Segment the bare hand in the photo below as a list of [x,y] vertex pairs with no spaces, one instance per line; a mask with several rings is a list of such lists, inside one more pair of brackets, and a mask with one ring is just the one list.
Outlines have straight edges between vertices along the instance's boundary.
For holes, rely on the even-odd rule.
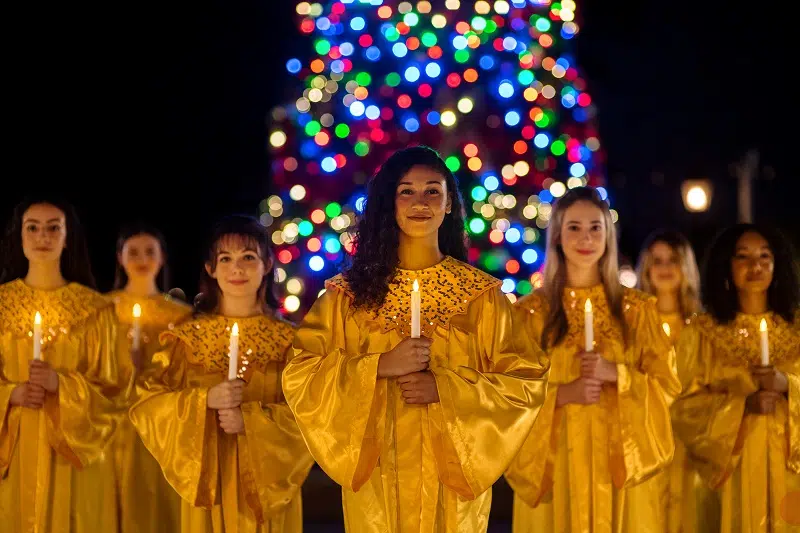
[[14,388],[11,394],[10,403],[13,406],[20,406],[33,409],[38,409],[42,407],[44,403],[45,395],[44,389],[40,386],[27,383],[23,383]]
[[221,429],[227,434],[237,434],[244,433],[245,429],[243,415],[240,407],[236,407],[229,409],[221,409],[218,411],[219,423]]
[[588,405],[597,403],[600,399],[603,382],[598,379],[581,377],[569,383],[559,386],[557,392],[556,406],[559,407],[571,403],[575,404]]
[[225,381],[209,389],[207,397],[207,404],[208,408],[220,410],[223,409],[231,409],[237,407],[242,403],[244,384],[242,380],[237,379],[230,381]]
[[603,382],[615,383],[617,380],[617,369],[615,364],[605,359],[598,352],[582,352],[577,355],[581,361],[581,377],[599,380]]
[[58,388],[58,374],[53,369],[50,364],[41,360],[31,360],[29,367],[29,383],[40,386],[42,388],[47,392],[53,394],[57,392]]
[[748,396],[746,400],[746,408],[749,413],[763,415],[775,413],[776,406],[781,394],[777,392],[761,390]]
[[145,351],[142,347],[135,349],[131,347],[130,352],[131,361],[133,366],[137,373],[141,373],[144,367],[145,361]]
[[766,367],[754,367],[752,370],[752,374],[760,388],[760,390],[771,391],[780,393],[784,393],[788,391],[788,379],[785,374],[770,366]]
[[432,340],[424,338],[407,338],[400,342],[396,347],[380,356],[378,367],[378,378],[384,378],[404,376],[415,372],[419,372],[427,369],[431,353],[430,348]]
[[437,403],[440,401],[437,387],[435,379],[432,372],[417,372],[399,377],[397,381],[400,386],[404,401],[408,404],[426,404]]

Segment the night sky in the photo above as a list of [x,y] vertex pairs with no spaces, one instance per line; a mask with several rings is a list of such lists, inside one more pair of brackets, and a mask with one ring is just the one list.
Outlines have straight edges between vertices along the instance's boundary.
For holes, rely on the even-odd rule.
[[[270,108],[283,99],[284,63],[292,55],[302,55],[310,46],[295,32],[293,0],[238,0],[234,2],[193,3],[155,2],[102,6],[15,6],[6,21],[13,28],[6,58],[6,168],[0,213],[5,221],[13,205],[31,188],[65,192],[77,205],[89,233],[95,273],[104,291],[113,278],[115,234],[124,221],[141,216],[162,227],[169,241],[174,282],[193,295],[206,233],[216,217],[234,211],[256,214],[257,203],[269,193],[266,117]],[[800,235],[793,131],[797,93],[780,14],[751,5],[737,10],[728,3],[578,2],[581,30],[577,40],[579,61],[599,110],[601,141],[607,154],[610,196],[622,219],[622,251],[633,259],[645,234],[665,224],[691,233],[698,248],[720,228],[735,221],[735,183],[727,167],[748,148],[760,148],[769,179],[756,186],[756,219],[779,224],[796,238]],[[716,184],[711,212],[692,216],[684,211],[679,194],[680,181],[692,177],[710,177]]]

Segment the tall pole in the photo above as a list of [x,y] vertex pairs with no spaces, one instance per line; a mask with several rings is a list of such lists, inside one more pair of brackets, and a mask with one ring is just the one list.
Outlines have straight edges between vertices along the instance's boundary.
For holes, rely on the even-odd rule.
[[759,151],[754,149],[748,151],[743,160],[734,165],[735,176],[738,178],[738,223],[753,223],[753,211],[752,184],[758,172],[759,156]]

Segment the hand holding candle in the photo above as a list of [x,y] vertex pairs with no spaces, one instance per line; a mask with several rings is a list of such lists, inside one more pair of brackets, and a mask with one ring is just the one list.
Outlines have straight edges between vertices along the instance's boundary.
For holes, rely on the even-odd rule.
[[41,360],[42,331],[42,318],[39,312],[37,311],[34,318],[33,335],[33,360]]
[[238,373],[238,362],[239,340],[239,330],[238,323],[234,323],[231,329],[231,332],[229,346],[229,360],[228,379],[229,381],[237,379]]
[[594,347],[593,317],[593,313],[592,306],[590,299],[587,299],[585,305],[585,352],[592,352]]
[[421,334],[421,294],[419,290],[419,284],[416,279],[413,283],[413,289],[411,295],[411,338],[420,338]]
[[761,354],[761,366],[769,366],[769,344],[767,323],[765,319],[762,319],[759,328],[760,332]]
[[141,345],[141,326],[140,322],[141,312],[141,306],[137,303],[133,305],[132,314],[133,318],[132,325],[132,350],[138,350]]

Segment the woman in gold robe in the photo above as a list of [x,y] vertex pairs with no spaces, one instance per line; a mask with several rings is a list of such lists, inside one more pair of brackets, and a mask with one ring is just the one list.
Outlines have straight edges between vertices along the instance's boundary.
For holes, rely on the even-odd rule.
[[[117,265],[113,292],[109,295],[114,303],[121,330],[117,354],[120,376],[127,385],[117,400],[126,412],[135,399],[135,382],[160,346],[158,337],[161,332],[171,329],[192,314],[192,307],[165,294],[168,286],[167,251],[164,238],[157,229],[141,224],[134,224],[123,229],[117,240]],[[143,444],[127,415],[122,420],[113,440],[111,453],[114,457],[120,518],[120,532],[125,533],[148,533],[156,531],[178,531],[180,527],[180,497],[166,480],[158,463]],[[135,320],[134,313],[139,315]]]
[[[527,320],[529,338],[542,343],[551,361],[546,401],[524,446],[505,476],[515,492],[513,523],[514,533],[653,533],[663,531],[664,511],[660,488],[650,479],[670,463],[674,448],[668,408],[669,399],[679,392],[673,351],[661,325],[653,297],[619,285],[615,229],[608,206],[592,188],[573,188],[556,203],[549,226],[543,288],[517,302],[519,311]],[[589,310],[592,327],[589,335],[585,326]]]
[[[719,491],[721,533],[786,533],[800,531],[800,369],[800,320],[798,316],[800,293],[798,278],[787,242],[771,229],[742,224],[724,231],[711,247],[704,277],[703,303],[708,313],[694,318],[681,336],[678,347],[680,373],[684,390],[672,408],[675,429],[706,483]],[[763,354],[761,329],[762,321],[766,329],[768,352]]]
[[[662,324],[675,347],[683,328],[700,309],[700,277],[695,256],[690,243],[682,234],[671,231],[656,231],[647,238],[641,252],[637,269],[639,285],[643,291],[656,296],[656,303]],[[676,438],[673,461],[668,469],[657,476],[659,482],[663,484],[666,513],[665,532],[670,533],[715,533],[718,529],[719,504],[717,495],[706,486],[691,463],[682,442]]]
[[[181,531],[187,533],[296,533],[302,531],[302,511],[300,489],[313,462],[281,391],[280,378],[294,332],[293,326],[275,317],[276,300],[271,293],[273,261],[266,229],[255,219],[237,216],[224,219],[214,230],[207,255],[198,317],[161,334],[164,349],[154,355],[151,366],[140,382],[139,398],[130,410],[130,418],[147,448],[159,464],[165,477],[182,498]],[[228,379],[231,336],[238,338],[238,356],[233,379]]]
[[[507,298],[499,291],[500,281],[462,262],[466,255],[462,206],[454,177],[433,149],[416,146],[393,154],[384,164],[370,183],[365,213],[359,226],[352,266],[344,274],[331,279],[296,334],[293,357],[283,374],[284,392],[315,459],[332,479],[342,486],[345,528],[348,533],[477,533],[487,531],[492,485],[502,474],[527,435],[544,394],[542,377],[548,365],[541,351],[521,339]],[[419,325],[410,310],[415,281],[420,295]]]
[[[0,498],[0,528],[22,533],[90,533],[117,530],[113,464],[103,456],[120,415],[109,397],[121,388],[115,356],[117,324],[112,303],[90,288],[94,285],[83,233],[72,206],[50,198],[23,201],[12,214],[4,256],[3,283],[0,287]],[[34,360],[34,345],[38,339],[39,359]],[[41,324],[34,324],[37,313]]]

